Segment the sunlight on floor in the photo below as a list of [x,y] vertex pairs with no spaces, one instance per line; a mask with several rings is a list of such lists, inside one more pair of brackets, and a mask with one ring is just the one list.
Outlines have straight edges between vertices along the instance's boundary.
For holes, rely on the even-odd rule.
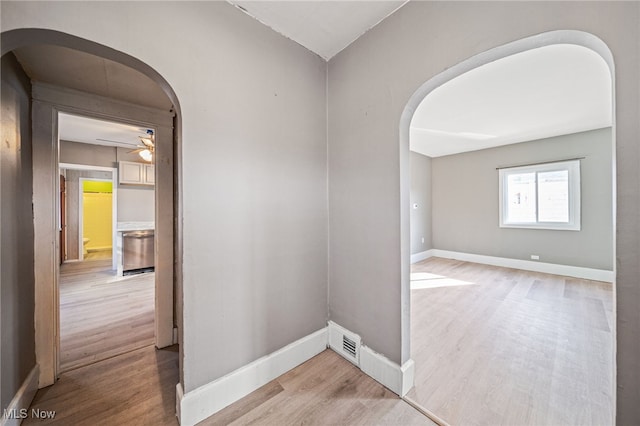
[[444,287],[448,287],[470,285],[477,285],[476,283],[468,282],[434,274],[421,272],[419,273],[412,273],[410,277],[411,283],[410,287],[412,290],[417,289],[424,289]]

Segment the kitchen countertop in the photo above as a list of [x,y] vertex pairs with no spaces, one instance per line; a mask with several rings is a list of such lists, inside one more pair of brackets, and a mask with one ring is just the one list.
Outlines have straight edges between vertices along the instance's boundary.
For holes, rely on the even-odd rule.
[[140,230],[155,230],[155,222],[118,222],[116,228],[117,232],[129,231]]

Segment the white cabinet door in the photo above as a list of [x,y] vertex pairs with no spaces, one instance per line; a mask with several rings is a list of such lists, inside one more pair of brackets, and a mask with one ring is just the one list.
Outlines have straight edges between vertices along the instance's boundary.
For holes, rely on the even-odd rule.
[[132,162],[128,162],[120,161],[119,166],[120,184],[144,184],[143,165],[144,164]]
[[144,164],[144,169],[145,181],[143,181],[147,184],[154,185],[155,183],[155,169],[154,165]]
[[144,185],[153,186],[155,183],[155,169],[154,165],[134,162],[120,161],[119,164],[119,180],[120,184]]

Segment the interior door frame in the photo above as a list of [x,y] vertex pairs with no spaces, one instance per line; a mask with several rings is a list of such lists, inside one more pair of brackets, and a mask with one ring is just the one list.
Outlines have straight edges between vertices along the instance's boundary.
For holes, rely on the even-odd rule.
[[[111,173],[111,179],[95,178],[91,178],[79,177],[79,183],[85,180],[98,181],[105,181],[112,182],[112,269],[117,270],[117,264],[116,252],[117,234],[116,226],[117,222],[117,168],[112,168],[100,166],[83,165],[68,163],[59,163],[60,169],[71,170],[76,170],[103,171]],[[78,222],[78,260],[83,261],[83,233],[82,229],[83,223],[82,185],[79,185]]]
[[39,388],[54,384],[58,376],[59,326],[59,237],[58,233],[59,187],[59,150],[58,113],[65,113],[133,125],[154,128],[156,132],[155,169],[155,224],[156,230],[155,265],[155,346],[160,348],[172,345],[174,341],[174,296],[175,276],[174,245],[175,213],[173,125],[174,113],[156,110],[70,89],[34,82],[32,88],[33,164],[34,240],[38,242],[34,249],[36,360],[39,366]]

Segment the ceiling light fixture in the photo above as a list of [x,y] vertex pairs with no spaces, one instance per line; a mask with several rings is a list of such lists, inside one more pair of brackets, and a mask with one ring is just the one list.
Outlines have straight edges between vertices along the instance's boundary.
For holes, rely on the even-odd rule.
[[144,160],[148,162],[153,162],[153,154],[155,150],[154,132],[150,129],[146,130],[147,136],[139,136],[140,139],[144,146],[138,153],[140,157]]
[[144,160],[148,162],[152,162],[153,158],[152,152],[148,149],[145,149],[139,152],[139,156]]

